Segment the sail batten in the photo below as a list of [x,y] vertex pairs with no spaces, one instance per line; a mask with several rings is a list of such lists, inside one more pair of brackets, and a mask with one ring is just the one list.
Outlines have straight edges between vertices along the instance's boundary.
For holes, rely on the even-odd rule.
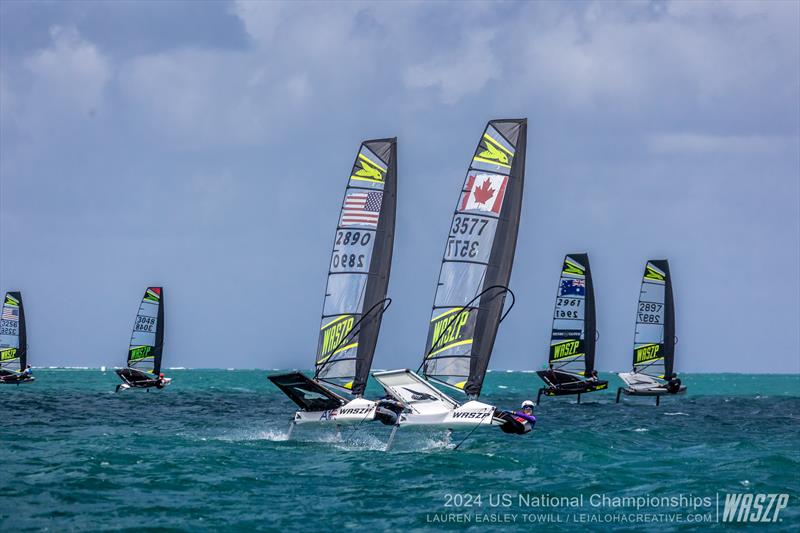
[[0,318],[0,369],[15,372],[21,372],[27,367],[27,341],[24,309],[20,292],[16,291],[6,292],[3,302],[2,311],[2,318]]
[[127,367],[156,375],[160,374],[163,350],[164,316],[164,292],[162,287],[147,287],[143,297],[135,321],[129,345],[127,360]]
[[315,361],[315,379],[357,396],[363,395],[373,358],[383,312],[389,304],[386,297],[390,272],[394,236],[396,201],[396,138],[363,141],[357,154],[348,181],[336,229],[329,268]]
[[523,119],[495,120],[488,123],[473,154],[455,209],[444,251],[432,311],[422,368],[426,378],[464,392],[470,396],[478,396],[482,387],[504,306],[516,244],[523,188],[527,121]]
[[673,372],[675,334],[674,319],[674,305],[672,291],[672,282],[667,260],[651,260],[646,263],[641,286],[637,309],[633,356],[633,372],[647,375],[659,379],[669,379]]

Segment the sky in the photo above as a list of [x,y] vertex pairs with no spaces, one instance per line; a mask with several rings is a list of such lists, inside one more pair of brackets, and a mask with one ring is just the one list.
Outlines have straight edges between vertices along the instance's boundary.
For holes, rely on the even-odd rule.
[[473,150],[488,119],[528,117],[527,166],[521,225],[511,285],[518,302],[500,329],[489,368],[539,370],[546,360],[555,294],[564,253],[589,252],[598,305],[598,369],[618,371],[630,368],[636,300],[646,259],[669,258],[676,301],[676,369],[680,372],[800,372],[800,1],[463,2],[301,3],[257,2],[26,2],[7,0],[0,3],[0,290],[22,290],[26,308],[30,361],[36,366],[123,366],[137,306],[146,285],[164,285],[166,306],[165,365],[186,367],[309,368],[313,365],[329,257],[343,191],[361,140],[398,136],[398,212],[390,294],[394,303],[384,317],[373,368],[418,368],[424,350],[431,305],[452,212]]

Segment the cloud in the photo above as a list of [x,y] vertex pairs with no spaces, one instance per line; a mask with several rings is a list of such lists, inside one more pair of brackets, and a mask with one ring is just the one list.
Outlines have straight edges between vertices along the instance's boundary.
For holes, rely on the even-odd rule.
[[758,136],[712,135],[696,133],[661,133],[652,135],[647,140],[648,147],[653,153],[666,154],[693,154],[697,155],[718,154],[768,154],[778,152],[790,147],[797,147],[799,142],[797,138],[790,138],[774,136]]
[[492,52],[491,44],[496,31],[490,30],[478,30],[470,29],[461,45],[426,62],[412,65],[406,68],[403,75],[403,81],[409,88],[434,88],[438,90],[442,102],[446,104],[454,104],[466,95],[481,91],[489,81],[499,78],[502,72],[500,59]]
[[52,45],[29,56],[23,63],[34,76],[33,89],[35,100],[47,106],[51,112],[56,108],[65,113],[76,112],[80,114],[92,113],[102,105],[105,89],[113,74],[110,63],[95,45],[83,40],[75,27],[52,26],[51,31]]
[[[766,87],[783,92],[786,79],[796,78],[797,68],[786,70],[786,65],[798,61],[797,25],[780,19],[797,20],[797,4],[788,7],[779,2],[670,2],[665,4],[645,2],[595,3],[582,7],[570,4],[533,5],[513,23],[516,27],[508,33],[517,37],[516,44],[510,43],[505,57],[514,58],[510,51],[516,50],[521,73],[519,85],[522,96],[533,94],[538,98],[568,110],[599,106],[615,112],[643,116],[661,114],[667,109],[695,113],[701,106],[705,112],[728,107],[731,101],[745,98],[756,101],[764,98]],[[797,87],[788,89],[796,94]]]
[[248,144],[265,141],[275,129],[273,125],[289,113],[300,110],[313,91],[304,75],[283,72],[249,54],[238,52],[225,52],[188,49],[159,54],[140,56],[122,65],[119,79],[120,89],[126,101],[140,111],[143,126],[160,133],[176,143],[191,146],[206,146],[212,144]]

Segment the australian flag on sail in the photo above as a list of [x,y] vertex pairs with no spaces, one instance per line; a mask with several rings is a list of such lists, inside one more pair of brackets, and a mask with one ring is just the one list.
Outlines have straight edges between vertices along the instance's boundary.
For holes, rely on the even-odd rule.
[[585,280],[581,279],[567,279],[561,281],[560,292],[560,296],[576,295],[577,296],[585,296]]
[[364,226],[376,228],[379,221],[383,193],[380,191],[373,191],[369,192],[349,192],[345,199],[341,215],[340,226]]
[[19,309],[10,307],[4,307],[2,313],[2,320],[8,320],[18,322],[19,320]]

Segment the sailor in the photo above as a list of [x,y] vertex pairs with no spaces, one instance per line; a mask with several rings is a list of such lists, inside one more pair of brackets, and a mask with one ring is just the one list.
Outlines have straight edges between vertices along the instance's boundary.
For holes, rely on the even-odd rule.
[[522,418],[530,423],[532,427],[536,422],[536,418],[533,413],[534,402],[530,400],[526,400],[522,402],[520,411],[514,411],[514,416]]
[[670,378],[666,386],[667,390],[670,394],[675,394],[680,391],[681,384],[681,380],[678,378],[676,373],[673,373]]
[[156,385],[156,387],[160,389],[165,387],[165,377],[163,373],[160,373],[157,380]]
[[593,381],[597,381],[598,379],[598,374],[596,370],[593,370],[590,375],[589,380]]
[[30,364],[29,363],[23,372],[22,371],[22,376],[25,378],[30,377],[32,374],[32,368]]

